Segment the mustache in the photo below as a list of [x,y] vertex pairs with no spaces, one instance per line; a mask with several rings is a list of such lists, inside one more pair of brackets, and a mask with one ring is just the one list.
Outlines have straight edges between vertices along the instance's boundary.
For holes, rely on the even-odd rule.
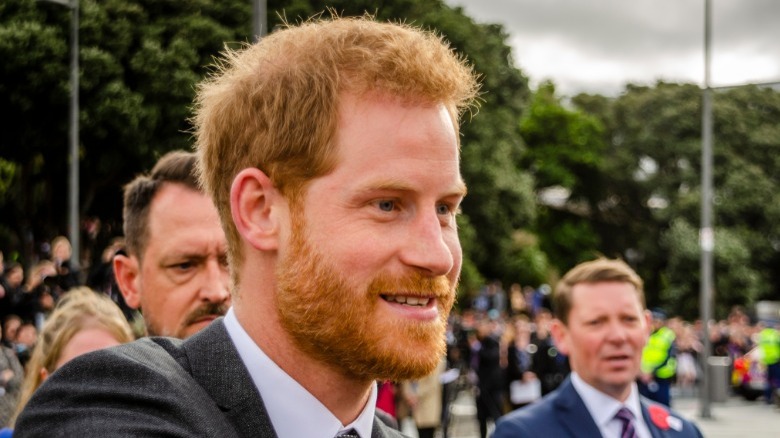
[[224,316],[229,308],[228,304],[224,302],[219,303],[207,303],[200,306],[188,314],[185,320],[184,326],[190,325],[205,317],[212,316]]

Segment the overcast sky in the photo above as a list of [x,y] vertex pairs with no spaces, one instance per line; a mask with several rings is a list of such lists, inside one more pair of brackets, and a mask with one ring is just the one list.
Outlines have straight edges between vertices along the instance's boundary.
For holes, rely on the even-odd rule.
[[[513,48],[515,62],[530,79],[533,88],[543,79],[552,79],[561,95],[569,95],[584,92],[617,95],[627,82],[653,85],[658,80],[704,84],[704,0],[444,0],[450,5],[463,7],[467,14],[479,23],[502,23],[510,36],[508,42]],[[780,0],[711,0],[712,9],[711,70],[711,86],[780,81]]]

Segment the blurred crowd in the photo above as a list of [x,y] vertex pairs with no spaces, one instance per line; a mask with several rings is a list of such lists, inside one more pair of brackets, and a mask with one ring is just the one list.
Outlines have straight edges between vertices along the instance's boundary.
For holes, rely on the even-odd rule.
[[137,316],[123,303],[122,296],[113,284],[110,260],[121,247],[121,241],[112,242],[106,249],[104,263],[84,274],[71,260],[71,244],[65,236],[59,236],[43,246],[37,261],[29,268],[16,261],[6,262],[0,252],[2,275],[0,279],[0,322],[2,326],[0,346],[0,427],[10,426],[26,401],[47,377],[69,359],[93,350],[132,341],[141,333],[130,325]]
[[[556,389],[570,374],[569,359],[557,350],[550,332],[553,315],[550,308],[550,286],[524,287],[514,283],[506,292],[500,282],[493,282],[482,287],[476,297],[459,310],[453,309],[447,334],[448,353],[445,366],[436,372],[434,388],[426,390],[432,400],[438,396],[440,400],[426,408],[428,420],[420,421],[415,413],[418,402],[416,392],[419,382],[384,383],[386,393],[396,392],[395,398],[388,397],[379,405],[401,423],[406,416],[412,416],[418,428],[430,430],[430,437],[435,429],[440,435],[447,438],[451,405],[459,391],[471,391],[474,397],[481,437],[486,437],[496,419],[509,412],[524,407]],[[643,369],[652,375],[643,386],[642,375],[636,377],[641,390],[669,384],[664,396],[641,392],[646,397],[670,405],[670,389],[674,386],[676,396],[694,397],[702,375],[700,359],[704,344],[701,321],[688,322],[678,317],[668,317],[660,308],[651,310],[653,334],[671,332],[671,344],[660,349],[665,353],[654,365],[648,346],[643,357]],[[728,358],[730,382],[725,382],[735,394],[742,390],[737,380],[744,362],[752,354],[763,375],[761,379],[767,379],[767,366],[779,362],[761,350],[762,332],[777,331],[764,322],[754,321],[742,307],[734,307],[726,319],[710,322],[708,331],[711,348],[710,356]],[[770,402],[772,395],[765,395],[763,380],[759,393]],[[672,375],[662,373],[670,366]],[[776,389],[770,381],[765,387]]]
[[[450,406],[460,391],[471,391],[474,396],[481,437],[486,437],[492,424],[502,415],[531,403],[556,389],[570,373],[568,359],[556,349],[550,330],[553,319],[549,298],[551,288],[547,285],[532,287],[514,284],[506,291],[498,281],[485,285],[474,298],[451,313],[447,334],[447,355],[435,372],[426,378],[407,382],[379,382],[378,408],[388,423],[397,427],[408,417],[412,418],[421,438],[432,437],[437,433],[446,438],[450,417]],[[0,359],[0,426],[12,425],[15,414],[34,389],[73,353],[67,349],[81,352],[129,341],[144,334],[140,314],[126,305],[113,279],[111,260],[122,248],[121,238],[112,242],[104,249],[103,262],[84,273],[72,264],[70,242],[60,235],[45,246],[38,261],[28,268],[17,262],[3,262],[0,283],[0,316],[2,340]],[[673,368],[673,374],[653,380],[659,383],[667,380],[679,390],[678,394],[693,396],[701,375],[700,356],[703,346],[701,321],[689,322],[676,317],[667,317],[658,309],[653,309],[654,334],[663,329],[671,333],[668,357],[661,357],[664,366]],[[707,331],[714,356],[729,357],[729,363],[741,366],[749,353],[761,348],[762,331],[769,329],[766,324],[753,321],[743,308],[735,307],[725,320],[710,323]],[[764,361],[763,372],[772,366],[772,346],[768,351],[756,356],[756,361]],[[777,362],[780,367],[779,348]]]

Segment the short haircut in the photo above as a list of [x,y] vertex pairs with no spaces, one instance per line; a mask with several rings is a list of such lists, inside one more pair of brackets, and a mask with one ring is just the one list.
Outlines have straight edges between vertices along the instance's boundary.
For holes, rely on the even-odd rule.
[[445,105],[458,129],[458,120],[463,111],[475,103],[479,85],[472,68],[437,35],[403,24],[380,23],[367,16],[357,18],[335,18],[310,20],[297,26],[289,25],[240,50],[226,49],[215,75],[199,85],[193,117],[202,183],[214,201],[225,229],[234,281],[243,258],[238,231],[232,221],[230,206],[230,186],[238,172],[246,168],[260,168],[294,207],[309,181],[332,170],[335,164],[334,140],[337,128],[340,97],[346,93],[361,96],[375,92],[398,98],[406,102]]
[[46,369],[49,374],[53,372],[62,355],[64,348],[77,333],[85,329],[100,328],[108,332],[120,343],[126,343],[134,340],[132,330],[119,307],[108,297],[85,287],[76,287],[63,295],[43,327],[25,369],[25,376],[15,417],[20,413],[36,389],[43,383],[41,370]]
[[197,192],[202,192],[198,182],[196,169],[197,157],[194,153],[183,151],[172,151],[161,157],[150,173],[139,175],[124,187],[123,228],[128,255],[134,255],[141,259],[149,238],[148,222],[150,207],[154,198],[164,184],[171,183],[181,184]]
[[566,273],[562,279],[558,282],[553,293],[552,302],[554,316],[565,324],[568,324],[568,316],[572,307],[572,290],[576,284],[589,283],[611,282],[628,283],[635,287],[641,306],[645,309],[645,300],[642,280],[634,270],[622,260],[600,258],[579,264]]

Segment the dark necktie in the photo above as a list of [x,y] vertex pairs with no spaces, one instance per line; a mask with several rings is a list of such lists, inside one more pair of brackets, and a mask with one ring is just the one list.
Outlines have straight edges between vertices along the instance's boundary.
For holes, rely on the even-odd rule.
[[620,437],[623,438],[638,438],[635,427],[634,419],[634,415],[626,408],[624,407],[619,410],[615,416],[615,418],[619,419],[623,424],[622,431]]
[[336,438],[361,438],[358,434],[354,429],[350,429],[342,434],[338,434]]

